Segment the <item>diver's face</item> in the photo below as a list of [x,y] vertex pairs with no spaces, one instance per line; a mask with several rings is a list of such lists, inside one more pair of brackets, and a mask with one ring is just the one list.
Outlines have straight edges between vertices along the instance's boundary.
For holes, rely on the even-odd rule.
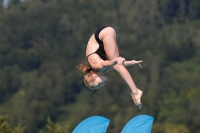
[[94,76],[95,80],[93,86],[94,89],[98,89],[99,87],[104,86],[106,82],[108,79],[104,74],[101,74],[98,73],[94,74]]

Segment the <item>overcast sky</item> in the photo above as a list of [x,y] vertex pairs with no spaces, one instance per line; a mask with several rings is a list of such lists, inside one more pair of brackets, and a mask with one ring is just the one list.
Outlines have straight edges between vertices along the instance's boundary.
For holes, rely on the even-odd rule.
[[[9,6],[8,5],[9,0],[3,0],[2,6],[3,5],[5,7]],[[23,1],[25,0],[21,0],[19,1]]]
[[2,5],[6,7],[8,5],[8,1],[10,0],[4,0],[2,4]]

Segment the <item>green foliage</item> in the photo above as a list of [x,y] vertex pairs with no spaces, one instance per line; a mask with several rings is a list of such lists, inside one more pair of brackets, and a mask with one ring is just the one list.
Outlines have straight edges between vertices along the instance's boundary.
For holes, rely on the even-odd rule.
[[48,133],[70,133],[69,130],[69,125],[65,125],[67,126],[64,128],[63,128],[59,125],[58,124],[54,124],[48,116],[47,123],[47,125]]
[[7,117],[5,116],[0,116],[0,133],[24,133],[25,127],[20,125],[16,127],[15,127],[12,129],[7,121]]
[[166,40],[168,37],[168,41],[167,42],[163,42],[162,46],[163,46],[165,54],[165,58],[166,62],[171,62],[175,61],[176,62],[180,62],[185,60],[190,59],[194,57],[196,53],[196,47],[193,40],[196,33],[195,32],[193,28],[195,27],[193,27],[188,24],[181,25],[174,24],[176,25],[165,26],[163,34],[163,40]]
[[190,133],[189,129],[184,125],[180,125],[168,124],[170,123],[166,124],[161,124],[155,123],[153,126],[153,132],[156,133]]
[[0,120],[0,130],[1,132],[5,132],[9,133],[11,131],[10,127],[6,121],[7,118],[4,116],[3,118],[1,115]]
[[[126,123],[133,117],[139,114],[148,114],[154,116],[155,120],[155,124],[152,132],[159,133],[174,133],[178,132],[187,133],[198,133],[199,129],[200,108],[198,105],[200,93],[198,92],[200,85],[199,81],[200,31],[199,19],[200,15],[200,4],[199,0],[179,0],[175,1],[171,0],[153,0],[149,1],[145,0],[111,0],[107,1],[97,0],[25,0],[21,2],[18,0],[10,0],[10,5],[6,8],[0,7],[0,115],[8,115],[9,126],[5,117],[1,118],[2,123],[0,128],[12,132],[20,133],[25,131],[29,133],[47,132],[52,133],[69,133],[84,119],[92,115],[102,115],[112,120],[107,132],[115,133],[120,132]],[[128,68],[138,88],[142,89],[144,92],[142,99],[143,106],[142,110],[138,110],[132,101],[129,88],[117,73],[113,71],[107,74],[109,81],[106,86],[96,91],[91,91],[86,88],[83,82],[83,74],[74,67],[82,62],[86,62],[85,55],[85,47],[89,38],[98,27],[104,25],[109,25],[115,28],[117,33],[117,41],[121,55],[128,60],[143,60],[141,71],[137,65]],[[26,129],[21,126],[11,129],[10,125],[18,125],[20,124],[25,125]],[[48,115],[47,128],[45,126]]]

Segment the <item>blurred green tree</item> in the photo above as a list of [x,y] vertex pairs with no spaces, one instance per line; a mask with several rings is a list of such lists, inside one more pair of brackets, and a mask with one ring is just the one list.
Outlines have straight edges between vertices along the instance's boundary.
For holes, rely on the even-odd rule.
[[[199,129],[198,124],[198,119],[192,115],[199,116],[199,109],[196,105],[198,101],[199,76],[199,58],[200,54],[199,45],[200,28],[199,23],[200,10],[198,0],[188,1],[190,0],[180,1],[164,0],[160,1],[154,0],[150,1],[144,0],[137,1],[131,0],[122,1],[118,0],[105,1],[99,0],[91,0],[87,1],[79,0],[26,0],[22,2],[13,0],[8,8],[0,8],[0,85],[0,114],[8,114],[10,125],[17,125],[19,122],[26,126],[26,133],[35,133],[41,131],[45,128],[47,116],[58,125],[56,126],[49,121],[49,132],[61,132],[64,128],[58,124],[65,125],[70,125],[66,131],[70,133],[78,123],[85,118],[92,115],[102,115],[112,120],[108,130],[110,132],[120,132],[128,120],[138,114],[144,113],[154,116],[156,124],[164,124],[174,130],[163,130],[169,132],[181,131],[183,130],[196,133]],[[138,88],[142,89],[144,92],[142,99],[143,106],[142,110],[138,110],[131,99],[130,90],[118,74],[114,71],[107,74],[110,80],[105,87],[96,91],[91,91],[86,88],[83,82],[83,75],[74,67],[81,62],[86,62],[85,55],[85,48],[89,38],[98,27],[104,25],[109,25],[115,28],[117,33],[117,41],[120,51],[120,55],[128,59],[143,60],[142,66],[142,70],[137,66],[133,66],[128,68]],[[160,131],[160,126],[156,126],[153,130]],[[174,125],[178,127],[176,131]]]
[[5,116],[0,116],[0,132],[3,133],[24,133],[25,127],[20,125],[16,127],[15,127],[12,129],[7,121],[7,117]]

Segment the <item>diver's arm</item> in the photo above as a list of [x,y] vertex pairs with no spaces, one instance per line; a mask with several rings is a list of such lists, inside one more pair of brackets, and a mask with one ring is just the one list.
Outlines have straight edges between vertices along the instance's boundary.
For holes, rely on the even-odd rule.
[[121,57],[118,57],[112,60],[106,60],[101,62],[101,65],[104,67],[111,67],[117,64],[124,64],[122,63],[126,60],[125,59]]
[[116,59],[110,61],[108,60],[102,61],[101,64],[103,67],[111,67],[117,64],[117,63]]
[[141,60],[139,61],[133,60],[129,61],[126,61],[122,64],[126,67],[136,64],[139,64],[140,68],[141,67],[140,63],[144,61]]
[[[123,67],[128,67],[135,64],[139,64],[144,61],[140,60],[140,61],[133,60],[129,60],[131,61],[124,61],[122,64],[125,66]],[[112,67],[108,67],[102,72],[105,73],[106,73],[112,70],[114,70],[114,68]],[[141,68],[141,65],[140,66]]]

